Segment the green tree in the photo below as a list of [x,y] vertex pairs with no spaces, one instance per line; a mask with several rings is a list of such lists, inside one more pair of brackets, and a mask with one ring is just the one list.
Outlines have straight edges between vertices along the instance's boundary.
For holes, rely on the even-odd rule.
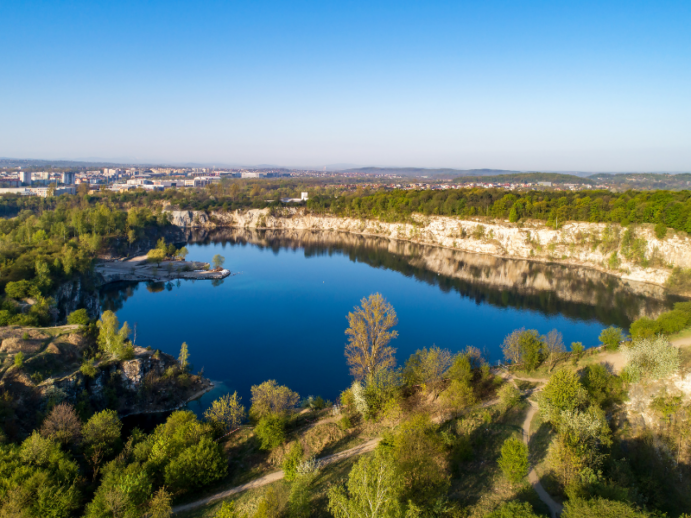
[[571,344],[572,362],[575,366],[580,359],[585,349],[581,342],[574,342]]
[[457,415],[459,411],[475,404],[477,400],[473,388],[467,383],[456,380],[452,380],[449,386],[440,395],[441,402],[445,407]]
[[547,420],[555,424],[557,423],[561,412],[567,410],[571,411],[583,406],[587,401],[587,393],[580,381],[578,376],[575,372],[565,369],[560,369],[552,375],[539,397],[540,401],[540,410]]
[[147,258],[148,262],[152,263],[156,263],[157,266],[160,266],[160,263],[165,260],[166,256],[165,251],[158,248],[152,249],[147,253]]
[[655,230],[655,234],[658,239],[661,240],[665,238],[667,234],[668,228],[663,222],[661,222],[656,224],[654,230]]
[[439,348],[434,346],[429,349],[425,348],[419,350],[407,360],[403,374],[406,384],[410,386],[420,385],[434,394],[437,393],[443,382],[443,378],[446,372],[453,363],[453,358],[449,350]]
[[398,323],[394,308],[384,298],[381,294],[377,293],[362,299],[360,307],[356,307],[354,312],[349,313],[347,317],[349,325],[345,332],[349,336],[345,351],[347,362],[351,369],[351,373],[356,379],[361,380],[380,369],[389,368],[395,366],[395,354],[396,350],[388,345],[390,341],[398,335],[396,331],[389,330]]
[[184,246],[177,250],[176,255],[178,257],[182,260],[184,261],[189,253],[187,248]]
[[520,392],[513,383],[507,382],[502,385],[499,389],[497,394],[500,400],[502,407],[506,410],[514,406],[519,403],[521,394]]
[[289,481],[294,481],[298,476],[297,469],[303,459],[304,451],[299,441],[300,440],[293,442],[282,464],[282,468],[284,473],[284,478]]
[[165,483],[174,491],[185,491],[202,487],[221,479],[227,474],[227,461],[221,445],[206,436],[202,436],[199,441],[183,450],[180,454],[171,460],[165,468]]
[[189,367],[189,356],[188,345],[184,341],[181,346],[180,352],[179,354],[178,361],[180,368],[183,372],[187,371]]
[[612,326],[611,327],[604,329],[601,333],[599,337],[600,342],[604,345],[606,349],[610,351],[614,351],[618,348],[620,343],[624,340],[624,336],[622,331],[619,327]]
[[91,321],[87,310],[83,308],[74,311],[67,316],[67,323],[73,325],[88,325]]
[[522,328],[514,331],[506,337],[502,345],[502,348],[505,358],[515,364],[518,364],[527,370],[533,370],[538,367],[543,358],[542,354],[543,348],[543,343],[541,338],[536,330],[526,330]]
[[526,444],[518,437],[511,437],[504,442],[502,446],[500,458],[498,462],[501,470],[507,480],[512,484],[517,484],[521,482],[528,473],[529,468],[528,459],[528,449]]
[[404,483],[401,475],[393,461],[384,454],[375,451],[375,455],[362,457],[351,470],[348,478],[347,487],[339,486],[332,486],[328,492],[329,504],[328,508],[335,518],[399,518],[401,514],[401,508],[400,499],[404,490]]
[[225,258],[219,254],[217,254],[213,256],[212,260],[212,264],[215,270],[216,269],[221,268],[225,262]]
[[119,444],[122,425],[116,411],[108,409],[95,414],[87,421],[82,430],[82,442],[85,454],[88,460],[97,472],[102,461],[114,454]]
[[17,368],[22,368],[24,363],[24,356],[23,352],[20,351],[14,355],[14,366]]
[[241,424],[244,419],[246,414],[244,406],[240,402],[240,398],[235,391],[233,394],[227,394],[216,400],[212,404],[204,413],[204,417],[209,421],[215,424],[225,433],[237,428]]
[[512,224],[513,223],[517,222],[519,218],[518,213],[515,207],[512,207],[509,214],[509,220]]
[[661,332],[661,328],[657,321],[657,320],[646,317],[641,317],[632,323],[629,330],[630,334],[633,339],[652,338]]
[[285,432],[285,427],[286,423],[285,418],[280,415],[274,414],[270,414],[261,418],[255,427],[254,432],[260,442],[260,448],[264,450],[271,450],[279,446],[284,442],[286,437]]
[[221,506],[215,514],[213,518],[243,518],[245,517],[244,513],[242,516],[236,509],[235,502],[231,501],[232,502],[223,502]]
[[101,350],[116,357],[122,357],[125,353],[126,348],[125,343],[130,333],[130,329],[126,321],[120,329],[118,318],[113,311],[107,310],[102,314],[101,319],[96,323],[99,329],[99,333],[97,341]]

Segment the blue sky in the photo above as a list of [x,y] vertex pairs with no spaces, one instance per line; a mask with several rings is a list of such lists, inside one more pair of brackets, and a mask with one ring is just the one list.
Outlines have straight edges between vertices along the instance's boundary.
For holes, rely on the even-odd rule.
[[0,156],[43,158],[100,158],[124,160],[313,166],[340,163],[399,166],[604,171],[691,171],[691,1],[486,1],[464,2],[404,1],[200,1],[32,1],[8,0],[0,3]]

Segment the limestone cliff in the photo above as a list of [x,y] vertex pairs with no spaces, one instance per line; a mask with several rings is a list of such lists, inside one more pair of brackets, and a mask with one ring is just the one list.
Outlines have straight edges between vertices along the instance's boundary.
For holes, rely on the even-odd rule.
[[463,220],[451,217],[415,215],[413,223],[389,223],[376,220],[355,219],[313,214],[302,208],[266,209],[228,212],[172,211],[171,222],[187,229],[229,227],[279,229],[285,231],[308,230],[331,230],[353,234],[377,236],[394,241],[404,241],[499,257],[558,263],[596,269],[627,280],[664,286],[670,275],[672,267],[691,268],[691,240],[688,236],[672,232],[663,240],[658,239],[650,225],[639,226],[625,239],[625,230],[615,224],[575,222],[566,223],[557,229],[547,227],[541,221],[513,225],[507,221],[487,220]]

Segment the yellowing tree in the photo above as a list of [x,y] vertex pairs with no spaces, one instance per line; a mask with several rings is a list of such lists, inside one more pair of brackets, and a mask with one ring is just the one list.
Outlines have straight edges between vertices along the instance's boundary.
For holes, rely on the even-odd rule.
[[233,429],[237,428],[245,418],[245,408],[240,402],[237,392],[231,394],[227,394],[216,400],[212,404],[204,413],[204,417],[208,420],[222,428],[224,432],[228,432]]
[[398,336],[398,332],[389,330],[398,323],[396,314],[394,309],[381,294],[377,293],[361,300],[361,307],[354,307],[355,311],[348,314],[349,328],[344,332],[350,337],[345,349],[348,364],[351,368],[351,374],[357,379],[363,379],[380,369],[392,367],[396,365],[395,354],[396,350],[388,345],[390,341]]

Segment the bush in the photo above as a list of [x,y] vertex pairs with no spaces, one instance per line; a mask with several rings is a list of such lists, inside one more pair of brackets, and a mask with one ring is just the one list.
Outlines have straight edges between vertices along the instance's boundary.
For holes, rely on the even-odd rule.
[[199,442],[188,447],[165,467],[165,485],[177,491],[183,491],[193,488],[200,488],[225,477],[227,470],[227,462],[221,446],[208,437],[202,437]]
[[628,503],[597,498],[590,500],[586,500],[581,498],[569,499],[565,504],[562,518],[647,518],[651,516],[649,513],[640,511]]
[[656,224],[654,229],[656,237],[660,240],[664,239],[666,237],[668,230],[667,226],[663,223],[661,222],[657,224]]
[[348,415],[344,415],[338,422],[338,427],[345,431],[350,429],[351,427],[352,429],[352,424],[351,420]]
[[86,359],[82,364],[80,368],[80,372],[86,377],[94,378],[98,372],[98,369],[95,367],[93,359]]
[[658,317],[657,322],[661,330],[665,334],[674,334],[684,329],[689,325],[689,321],[691,318],[691,314],[689,314],[684,311],[677,309],[663,313]]
[[279,415],[272,414],[261,418],[254,430],[255,435],[257,436],[260,442],[260,448],[264,450],[271,450],[282,444],[285,440],[285,427],[286,423],[285,418]]
[[641,379],[658,379],[666,377],[678,371],[680,365],[679,350],[668,342],[666,338],[659,336],[655,338],[637,339],[631,345],[622,349],[627,360],[626,370],[628,375],[632,380]]
[[615,351],[619,347],[620,343],[624,340],[624,336],[622,331],[619,327],[612,326],[603,330],[599,337],[600,342],[604,345],[607,350],[611,351]]
[[67,323],[73,325],[88,325],[91,320],[86,309],[82,308],[75,311],[71,313],[67,316]]
[[657,321],[647,317],[643,317],[638,319],[631,324],[630,330],[631,338],[636,339],[651,338],[662,332]]
[[298,475],[297,469],[302,461],[304,453],[303,449],[299,441],[295,441],[291,446],[282,464],[282,468],[284,473],[284,478],[289,481],[292,481],[296,479]]
[[520,400],[520,393],[513,383],[507,382],[499,388],[498,394],[499,398],[504,409],[508,409],[516,405]]
[[8,282],[5,288],[5,292],[7,296],[13,299],[21,300],[29,297],[34,294],[37,290],[32,284],[32,283],[26,280],[21,280],[14,282]]
[[528,473],[528,450],[527,446],[522,440],[517,437],[511,437],[504,442],[501,449],[501,455],[498,463],[505,477],[510,483],[515,484],[520,483]]
[[503,503],[499,508],[484,517],[485,518],[540,518],[534,512],[532,507],[529,503],[525,502],[512,501]]
[[24,361],[24,356],[23,352],[19,351],[21,352],[16,353],[14,357],[14,366],[18,368],[22,368]]

